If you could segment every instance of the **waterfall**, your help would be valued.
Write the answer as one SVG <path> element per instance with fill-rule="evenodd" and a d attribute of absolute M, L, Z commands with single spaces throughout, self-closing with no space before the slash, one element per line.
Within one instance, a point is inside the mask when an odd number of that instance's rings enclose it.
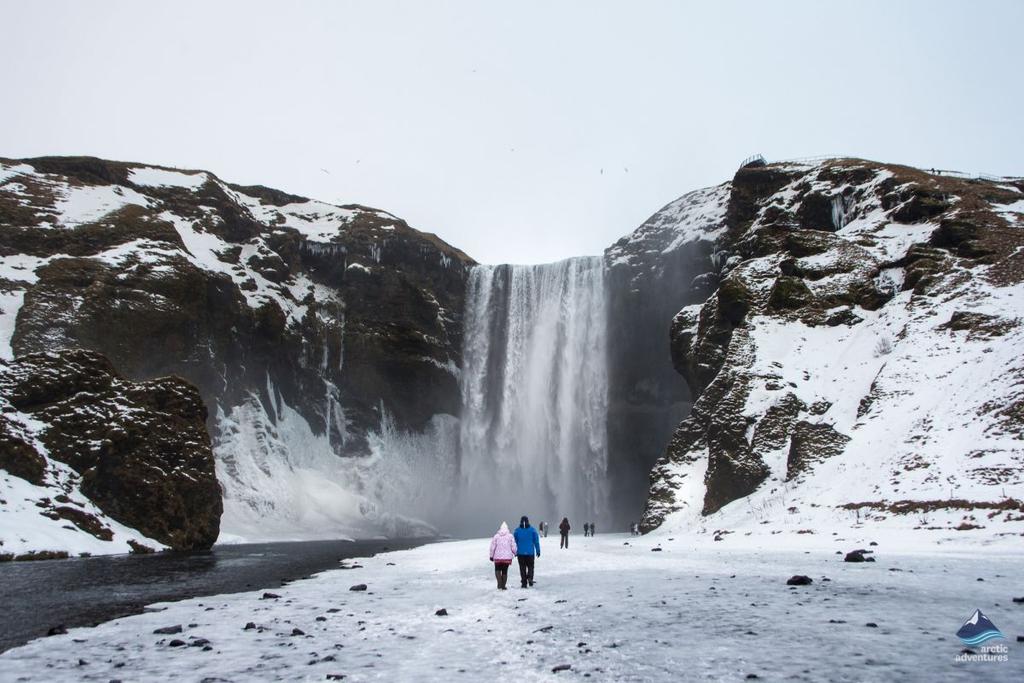
<path fill-rule="evenodd" d="M 529 514 L 535 522 L 543 519 L 555 526 L 564 515 L 579 529 L 584 521 L 602 522 L 607 519 L 607 419 L 608 398 L 607 317 L 601 257 L 582 257 L 544 265 L 477 266 L 471 272 L 467 290 L 463 363 L 461 378 L 462 410 L 459 432 L 459 502 L 470 522 L 495 527 L 501 516 L 514 524 L 520 514 Z"/>

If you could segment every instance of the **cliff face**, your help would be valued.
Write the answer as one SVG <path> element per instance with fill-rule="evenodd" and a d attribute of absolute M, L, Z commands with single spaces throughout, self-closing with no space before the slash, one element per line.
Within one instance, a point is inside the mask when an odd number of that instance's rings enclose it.
<path fill-rule="evenodd" d="M 695 397 L 691 413 L 677 426 L 664 455 L 653 469 L 643 528 L 768 525 L 778 534 L 788 525 L 820 528 L 854 519 L 942 530 L 996 525 L 1019 534 L 1024 461 L 1020 440 L 1024 433 L 1024 364 L 1018 351 L 1024 341 L 1024 183 L 957 179 L 908 168 L 855 160 L 833 160 L 809 165 L 779 164 L 741 169 L 727 187 L 727 208 L 711 227 L 718 259 L 717 288 L 704 302 L 683 308 L 671 323 L 672 360 Z"/>
<path fill-rule="evenodd" d="M 135 383 L 121 378 L 102 355 L 81 350 L 27 355 L 16 361 L 0 361 L 0 488 L 3 500 L 0 554 L 8 559 L 28 554 L 37 549 L 60 552 L 103 552 L 154 549 L 164 546 L 180 550 L 207 549 L 217 540 L 222 509 L 221 492 L 215 474 L 214 458 L 205 425 L 206 410 L 196 389 L 179 378 L 170 377 Z"/>
<path fill-rule="evenodd" d="M 644 503 L 648 473 L 664 452 L 665 444 L 690 407 L 692 399 L 687 384 L 674 369 L 669 350 L 669 327 L 674 314 L 682 307 L 705 300 L 717 285 L 715 238 L 721 231 L 729 194 L 727 185 L 689 193 L 662 208 L 635 230 L 607 249 L 604 254 L 608 336 L 608 475 L 614 519 L 631 521 Z"/>
<path fill-rule="evenodd" d="M 265 188 L 232 186 L 203 171 L 181 171 L 87 158 L 43 158 L 0 163 L 0 356 L 8 358 L 65 347 L 100 351 L 128 378 L 142 379 L 175 374 L 196 385 L 209 408 L 209 422 L 231 524 L 277 519 L 281 526 L 346 524 L 375 515 L 370 501 L 322 511 L 339 493 L 325 490 L 322 502 L 302 492 L 299 477 L 323 478 L 359 495 L 358 473 L 343 462 L 371 453 L 371 438 L 386 416 L 397 429 L 415 431 L 427 428 L 434 413 L 457 413 L 463 298 L 470 259 L 432 235 L 416 231 L 391 214 L 360 206 L 333 206 Z"/>

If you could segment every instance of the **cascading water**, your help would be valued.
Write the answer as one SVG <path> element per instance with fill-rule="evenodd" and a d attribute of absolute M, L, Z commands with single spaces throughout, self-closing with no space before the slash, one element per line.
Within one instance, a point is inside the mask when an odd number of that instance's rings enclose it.
<path fill-rule="evenodd" d="M 602 523 L 607 519 L 607 428 L 608 392 L 607 319 L 601 257 L 584 257 L 536 266 L 478 266 L 472 270 L 467 291 L 463 364 L 461 377 L 462 407 L 459 440 L 459 511 L 468 518 L 458 526 L 493 527 L 498 516 L 510 516 L 513 523 L 521 513 L 556 524 L 565 515 L 579 528 L 584 520 Z"/>

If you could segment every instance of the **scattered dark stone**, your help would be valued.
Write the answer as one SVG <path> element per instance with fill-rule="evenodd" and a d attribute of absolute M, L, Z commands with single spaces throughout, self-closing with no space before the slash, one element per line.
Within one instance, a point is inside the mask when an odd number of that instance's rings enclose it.
<path fill-rule="evenodd" d="M 78 666 L 84 666 L 88 665 L 88 662 L 87 661 L 83 659 L 79 659 L 78 662 Z"/>
<path fill-rule="evenodd" d="M 202 647 L 206 646 L 210 644 L 209 640 L 205 638 L 197 638 L 190 643 L 189 644 L 190 647 Z"/>
<path fill-rule="evenodd" d="M 264 600 L 269 599 L 279 599 L 280 595 L 274 593 L 268 592 L 264 592 L 261 598 L 262 599 Z"/>
<path fill-rule="evenodd" d="M 390 562 L 386 563 L 386 566 L 395 566 L 397 565 L 393 562 Z"/>
<path fill-rule="evenodd" d="M 47 636 L 53 636 L 58 635 L 67 634 L 67 630 L 65 626 L 61 624 L 53 627 L 48 630 Z"/>
<path fill-rule="evenodd" d="M 303 631 L 297 628 L 293 628 L 292 633 L 291 631 L 291 636 L 304 636 L 305 634 Z"/>
<path fill-rule="evenodd" d="M 558 672 L 571 670 L 571 664 L 560 664 L 552 668 L 552 673 L 558 673 Z"/>
<path fill-rule="evenodd" d="M 961 654 L 976 654 L 976 653 L 973 649 L 969 648 L 964 648 L 961 650 Z"/>
<path fill-rule="evenodd" d="M 843 624 L 848 623 L 844 620 L 829 619 L 829 623 L 834 624 Z"/>
<path fill-rule="evenodd" d="M 759 677 L 757 674 L 749 673 L 751 674 L 747 674 L 745 678 L 749 680 L 759 679 Z"/>
<path fill-rule="evenodd" d="M 1012 602 L 1020 604 L 1024 604 L 1024 597 L 1014 597 L 1013 599 L 1012 597 Z"/>
<path fill-rule="evenodd" d="M 327 613 L 337 613 L 341 611 L 339 608 L 329 608 L 327 611 Z"/>
<path fill-rule="evenodd" d="M 555 604 L 563 604 L 567 602 L 567 600 L 565 599 L 560 599 L 555 601 Z"/>
<path fill-rule="evenodd" d="M 879 543 L 873 541 L 869 543 L 869 546 L 877 546 L 878 544 Z"/>
<path fill-rule="evenodd" d="M 866 556 L 865 559 L 866 562 L 876 562 L 876 561 L 875 557 L 871 556 Z"/>
<path fill-rule="evenodd" d="M 659 547 L 656 547 L 651 549 L 652 552 L 660 552 L 663 550 Z"/>
<path fill-rule="evenodd" d="M 534 633 L 541 632 L 545 633 L 551 631 L 555 627 L 551 625 L 547 625 L 549 626 L 542 627 L 533 631 Z"/>
<path fill-rule="evenodd" d="M 320 622 L 326 621 L 327 620 L 326 617 L 322 616 L 317 616 L 315 620 L 315 621 Z"/>
<path fill-rule="evenodd" d="M 350 587 L 349 591 L 366 591 L 367 589 L 367 585 L 365 584 L 358 584 Z"/>
<path fill-rule="evenodd" d="M 873 628 L 878 628 L 878 627 L 877 623 L 871 622 L 869 622 L 865 624 L 866 627 Z"/>
<path fill-rule="evenodd" d="M 169 647 L 179 647 L 186 646 L 186 642 L 180 639 L 172 639 L 168 644 Z"/>
<path fill-rule="evenodd" d="M 861 550 L 855 550 L 847 553 L 844 558 L 844 562 L 858 563 L 867 561 L 867 558 L 865 556 L 865 551 Z"/>
<path fill-rule="evenodd" d="M 587 643 L 585 642 L 579 642 L 577 645 L 577 647 L 583 647 L 587 645 Z"/>
<path fill-rule="evenodd" d="M 438 609 L 435 613 L 435 616 L 448 616 L 448 611 L 444 608 L 440 608 L 442 609 Z"/>
<path fill-rule="evenodd" d="M 256 624 L 253 622 L 247 622 L 243 630 L 251 630 L 256 629 Z"/>
<path fill-rule="evenodd" d="M 182 632 L 182 626 L 179 624 L 172 626 L 164 627 L 156 629 L 153 632 L 154 634 L 165 635 L 177 634 Z"/>
<path fill-rule="evenodd" d="M 326 680 L 342 680 L 346 678 L 346 676 L 342 674 L 327 674 L 326 676 Z"/>
<path fill-rule="evenodd" d="M 1024 635 L 1018 635 L 1016 639 L 1018 643 L 1019 642 L 1024 642 Z"/>
<path fill-rule="evenodd" d="M 795 575 L 787 580 L 786 584 L 790 586 L 798 586 L 809 585 L 814 582 L 811 578 L 805 575 Z"/>

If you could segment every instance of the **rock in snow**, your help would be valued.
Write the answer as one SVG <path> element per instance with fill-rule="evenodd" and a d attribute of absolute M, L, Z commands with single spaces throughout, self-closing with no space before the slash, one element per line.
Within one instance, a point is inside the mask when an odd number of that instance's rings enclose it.
<path fill-rule="evenodd" d="M 19 478 L 4 478 L 3 537 L 0 553 L 17 548 L 28 529 L 39 529 L 40 538 L 65 537 L 67 546 L 90 552 L 107 544 L 123 552 L 159 547 L 187 550 L 210 548 L 218 536 L 222 502 L 206 425 L 206 410 L 196 389 L 180 378 L 168 377 L 135 383 L 122 377 L 102 355 L 82 349 L 24 355 L 13 361 L 0 361 L 0 467 Z M 20 526 L 23 535 L 13 537 Z"/>

